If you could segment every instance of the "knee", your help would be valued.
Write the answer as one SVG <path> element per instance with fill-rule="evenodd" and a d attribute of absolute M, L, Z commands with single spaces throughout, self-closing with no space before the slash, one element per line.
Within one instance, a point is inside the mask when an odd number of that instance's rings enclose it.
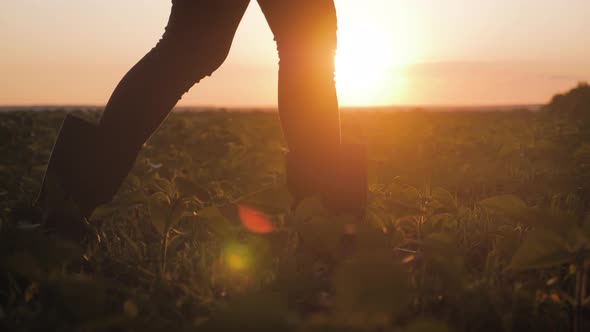
<path fill-rule="evenodd" d="M 304 42 L 300 43 L 296 43 L 278 44 L 278 50 L 281 70 L 293 70 L 297 71 L 306 70 L 310 70 L 322 72 L 325 71 L 334 71 L 334 64 L 336 49 L 335 43 L 309 43 Z"/>
<path fill-rule="evenodd" d="M 299 67 L 325 68 L 328 69 L 333 68 L 337 45 L 336 28 L 332 29 L 314 29 L 310 30 L 304 29 L 295 33 L 281 35 L 276 38 L 278 51 L 281 67 L 290 67 L 294 66 Z"/>
<path fill-rule="evenodd" d="M 178 56 L 175 61 L 178 61 L 181 71 L 192 78 L 195 83 L 199 81 L 207 76 L 211 76 L 224 62 L 227 57 L 229 52 L 229 48 L 226 50 L 222 48 L 203 45 L 202 47 L 183 50 Z"/>
<path fill-rule="evenodd" d="M 198 50 L 191 55 L 198 58 L 202 63 L 203 69 L 203 73 L 207 76 L 209 76 L 221 66 L 226 60 L 230 50 L 230 45 L 214 45 L 210 44 L 212 45 L 207 46 L 202 50 Z"/>
<path fill-rule="evenodd" d="M 283 24 L 277 24 L 273 30 L 281 63 L 286 64 L 296 63 L 307 64 L 329 64 L 333 62 L 337 46 L 337 22 L 335 12 L 332 1 L 318 1 L 314 5 L 314 11 L 306 12 L 308 15 L 297 15 L 291 20 Z"/>
<path fill-rule="evenodd" d="M 230 46 L 206 41 L 193 41 L 177 42 L 163 38 L 152 51 L 158 57 L 163 58 L 169 70 L 182 74 L 188 75 L 197 80 L 204 78 L 205 76 L 209 76 L 221 66 L 227 57 L 229 52 Z"/>

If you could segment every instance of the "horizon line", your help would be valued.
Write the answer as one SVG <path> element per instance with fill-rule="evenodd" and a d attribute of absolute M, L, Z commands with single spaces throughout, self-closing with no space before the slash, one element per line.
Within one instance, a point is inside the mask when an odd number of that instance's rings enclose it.
<path fill-rule="evenodd" d="M 541 107 L 548 103 L 531 102 L 533 103 L 501 103 L 495 104 L 491 103 L 473 104 L 400 104 L 376 105 L 340 105 L 340 109 L 395 108 L 481 108 L 508 108 L 531 107 Z M 103 108 L 107 105 L 93 104 L 66 104 L 0 104 L 0 109 L 7 109 L 11 108 L 15 109 L 36 108 L 34 109 L 45 108 L 51 109 L 58 108 Z M 238 110 L 251 109 L 262 109 L 267 110 L 271 109 L 275 110 L 278 109 L 278 105 L 217 105 L 212 104 L 208 105 L 177 105 L 172 110 L 189 109 L 234 109 Z"/>

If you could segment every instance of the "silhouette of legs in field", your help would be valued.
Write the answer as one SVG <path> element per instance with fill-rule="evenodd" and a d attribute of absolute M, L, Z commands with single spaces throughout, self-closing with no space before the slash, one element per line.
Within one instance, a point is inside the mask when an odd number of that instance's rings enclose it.
<path fill-rule="evenodd" d="M 39 201 L 41 206 L 47 201 L 48 191 L 47 177 L 51 176 L 63 187 L 65 194 L 72 197 L 85 217 L 98 205 L 110 201 L 131 168 L 142 145 L 155 132 L 184 93 L 203 78 L 212 74 L 226 59 L 237 28 L 250 0 L 173 0 L 170 18 L 164 34 L 158 44 L 125 75 L 111 96 L 97 128 L 72 117 L 66 118 L 53 152 Z M 340 122 L 334 79 L 334 62 L 337 22 L 333 0 L 257 0 L 274 35 L 280 59 L 278 100 L 280 116 L 285 138 L 290 151 L 287 158 L 288 182 L 291 191 L 297 199 L 313 194 L 323 194 L 330 185 L 329 175 L 337 173 L 332 170 L 341 160 L 353 162 L 356 157 L 341 157 Z M 351 203 L 362 209 L 366 187 L 361 162 L 359 171 L 353 171 L 359 179 L 355 191 L 355 198 L 339 205 L 351 207 Z"/>

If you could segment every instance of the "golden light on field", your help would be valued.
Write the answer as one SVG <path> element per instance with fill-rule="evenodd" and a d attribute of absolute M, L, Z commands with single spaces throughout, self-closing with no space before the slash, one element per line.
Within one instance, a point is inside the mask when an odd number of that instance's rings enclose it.
<path fill-rule="evenodd" d="M 390 42 L 384 30 L 377 26 L 363 23 L 354 25 L 345 26 L 339 30 L 338 41 L 338 48 L 335 60 L 336 68 L 335 78 L 340 102 L 347 105 L 370 105 L 389 104 L 396 89 L 400 88 L 404 81 L 404 77 L 395 73 L 395 69 L 407 61 L 401 51 L 396 51 Z"/>

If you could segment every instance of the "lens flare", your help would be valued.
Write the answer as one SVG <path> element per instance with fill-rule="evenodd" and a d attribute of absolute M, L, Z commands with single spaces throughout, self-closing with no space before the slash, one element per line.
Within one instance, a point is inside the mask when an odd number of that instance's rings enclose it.
<path fill-rule="evenodd" d="M 250 253 L 247 247 L 243 245 L 234 243 L 226 246 L 223 252 L 223 260 L 225 264 L 230 270 L 238 272 L 245 271 L 251 267 L 251 258 Z"/>
<path fill-rule="evenodd" d="M 250 231 L 257 234 L 264 234 L 271 233 L 274 229 L 273 225 L 270 221 L 268 217 L 262 213 L 252 208 L 245 206 L 238 206 L 239 216 L 242 224 Z"/>
<path fill-rule="evenodd" d="M 244 258 L 241 256 L 237 254 L 229 254 L 227 257 L 227 262 L 229 267 L 234 270 L 243 270 L 245 269 L 247 265 Z"/>

